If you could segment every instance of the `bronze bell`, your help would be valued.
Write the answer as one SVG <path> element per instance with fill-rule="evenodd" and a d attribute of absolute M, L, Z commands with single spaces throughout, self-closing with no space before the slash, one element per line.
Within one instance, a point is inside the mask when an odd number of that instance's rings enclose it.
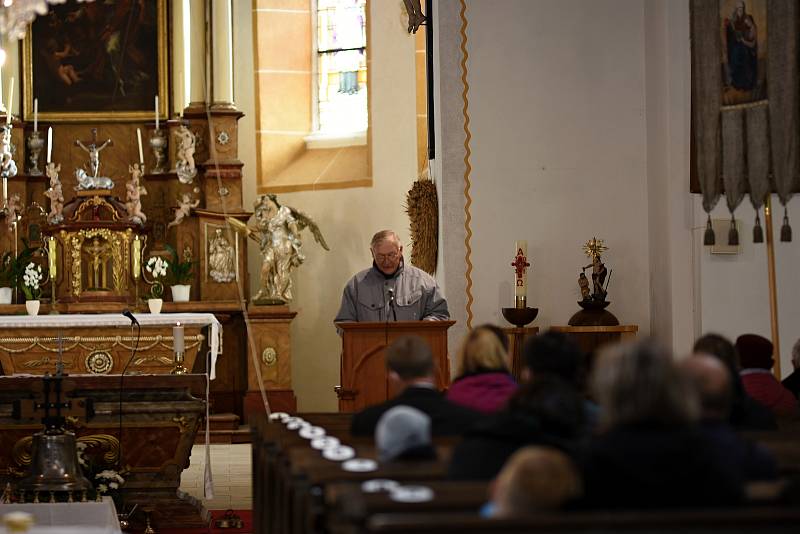
<path fill-rule="evenodd" d="M 17 490 L 48 491 L 56 491 L 63 492 L 88 490 L 92 489 L 92 483 L 82 475 L 78 459 L 75 435 L 71 432 L 51 432 L 39 432 L 33 435 L 30 474 L 17 483 Z"/>

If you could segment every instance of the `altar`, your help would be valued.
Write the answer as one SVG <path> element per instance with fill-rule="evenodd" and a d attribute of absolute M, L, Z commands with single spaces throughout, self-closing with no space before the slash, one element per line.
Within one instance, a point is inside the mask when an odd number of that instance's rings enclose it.
<path fill-rule="evenodd" d="M 73 314 L 32 316 L 0 316 L 0 375 L 54 373 L 60 355 L 65 374 L 121 374 L 124 368 L 127 375 L 146 374 L 170 374 L 174 367 L 174 327 L 181 326 L 184 366 L 190 371 L 207 372 L 211 380 L 216 378 L 216 363 L 220 348 L 221 324 L 212 313 L 168 313 L 164 314 L 133 314 L 141 326 L 139 333 L 129 318 L 121 314 Z M 206 365 L 204 357 L 197 361 L 198 354 L 208 354 L 210 365 Z"/>

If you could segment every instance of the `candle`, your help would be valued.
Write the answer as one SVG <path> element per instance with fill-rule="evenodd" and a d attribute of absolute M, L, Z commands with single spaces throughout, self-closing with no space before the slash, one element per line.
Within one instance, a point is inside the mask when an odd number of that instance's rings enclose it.
<path fill-rule="evenodd" d="M 132 259 L 133 269 L 133 276 L 134 280 L 138 280 L 141 270 L 141 241 L 138 235 L 134 236 L 133 245 Z"/>
<path fill-rule="evenodd" d="M 137 128 L 137 140 L 138 144 L 139 160 L 140 165 L 143 165 L 143 156 L 142 141 L 141 132 L 140 128 Z"/>
<path fill-rule="evenodd" d="M 517 308 L 526 308 L 527 275 L 527 267 L 530 265 L 527 259 L 527 241 L 515 241 L 515 260 L 513 264 L 515 271 L 515 303 Z"/>
<path fill-rule="evenodd" d="M 173 341 L 174 351 L 176 354 L 183 353 L 185 349 L 184 344 L 184 328 L 179 321 L 173 329 Z"/>
<path fill-rule="evenodd" d="M 48 257 L 49 275 L 54 284 L 55 282 L 57 272 L 56 267 L 56 260 L 57 248 L 56 241 L 55 237 L 51 236 L 48 240 Z"/>
<path fill-rule="evenodd" d="M 7 124 L 11 124 L 12 107 L 13 99 L 14 79 L 12 75 L 9 84 L 9 93 L 8 97 L 7 116 Z"/>
<path fill-rule="evenodd" d="M 38 132 L 38 98 L 34 98 L 34 132 Z"/>
<path fill-rule="evenodd" d="M 6 176 L 3 176 L 3 185 L 2 183 L 3 195 L 4 205 L 7 205 L 8 195 L 8 180 Z"/>
<path fill-rule="evenodd" d="M 159 99 L 158 95 L 155 95 L 155 129 L 159 131 Z"/>
<path fill-rule="evenodd" d="M 52 157 L 53 137 L 53 133 L 52 126 L 48 127 L 47 142 L 47 162 L 48 164 L 52 162 Z"/>

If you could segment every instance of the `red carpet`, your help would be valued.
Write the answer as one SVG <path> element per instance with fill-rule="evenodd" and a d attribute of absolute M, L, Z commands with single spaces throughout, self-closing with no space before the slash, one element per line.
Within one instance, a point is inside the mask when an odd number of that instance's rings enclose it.
<path fill-rule="evenodd" d="M 209 527 L 205 528 L 185 529 L 165 529 L 157 528 L 158 534 L 250 534 L 253 532 L 252 517 L 252 510 L 234 510 L 234 512 L 243 522 L 243 527 L 239 529 L 233 528 L 226 528 L 224 529 L 216 528 L 216 521 L 226 515 L 226 510 L 211 510 L 212 519 Z"/>

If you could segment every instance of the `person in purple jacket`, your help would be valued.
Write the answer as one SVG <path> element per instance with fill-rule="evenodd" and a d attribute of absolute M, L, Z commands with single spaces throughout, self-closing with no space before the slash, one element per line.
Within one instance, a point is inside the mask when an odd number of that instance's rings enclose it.
<path fill-rule="evenodd" d="M 509 356 L 500 336 L 490 324 L 474 328 L 464 340 L 457 357 L 457 376 L 447 393 L 447 399 L 452 402 L 483 413 L 494 413 L 503 408 L 509 398 L 517 390 L 517 384 L 509 372 Z"/>

